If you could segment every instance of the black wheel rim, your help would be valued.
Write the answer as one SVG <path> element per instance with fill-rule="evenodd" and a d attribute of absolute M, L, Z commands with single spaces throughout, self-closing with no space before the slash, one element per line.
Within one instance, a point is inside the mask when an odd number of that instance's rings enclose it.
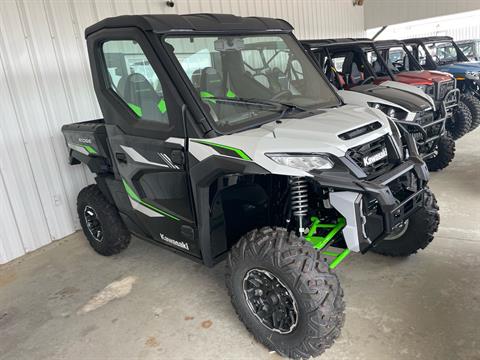
<path fill-rule="evenodd" d="M 408 229 L 409 223 L 409 219 L 406 219 L 402 224 L 392 231 L 392 233 L 384 238 L 384 240 L 390 241 L 391 240 L 395 240 L 401 237 L 405 234 Z"/>
<path fill-rule="evenodd" d="M 270 330 L 282 334 L 287 334 L 292 332 L 298 324 L 298 309 L 296 301 L 290 289 L 274 275 L 269 271 L 261 269 L 252 269 L 246 273 L 243 283 L 243 289 L 248 306 L 257 319 L 266 327 Z"/>
<path fill-rule="evenodd" d="M 89 206 L 85 206 L 84 211 L 84 218 L 88 229 L 93 238 L 100 243 L 103 239 L 103 229 L 101 223 L 98 218 L 97 214 L 93 208 Z"/>

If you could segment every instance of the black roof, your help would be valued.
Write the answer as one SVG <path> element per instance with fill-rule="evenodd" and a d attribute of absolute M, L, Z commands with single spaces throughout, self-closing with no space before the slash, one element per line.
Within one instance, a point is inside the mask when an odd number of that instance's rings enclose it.
<path fill-rule="evenodd" d="M 339 45 L 344 45 L 353 44 L 357 45 L 366 44 L 371 44 L 374 42 L 370 39 L 366 38 L 338 38 L 336 39 L 321 39 L 313 40 L 315 39 L 305 40 L 301 40 L 301 43 L 311 48 L 320 47 L 332 46 Z"/>
<path fill-rule="evenodd" d="M 455 41 L 456 44 L 458 44 L 473 43 L 480 42 L 480 39 L 466 39 L 468 40 L 463 40 Z"/>
<path fill-rule="evenodd" d="M 446 36 L 429 36 L 431 37 L 412 38 L 402 40 L 403 42 L 408 43 L 420 43 L 436 41 L 452 41 L 453 39 L 452 37 Z"/>
<path fill-rule="evenodd" d="M 400 46 L 404 45 L 403 41 L 397 40 L 378 40 L 380 41 L 375 41 L 374 43 L 377 48 L 383 49 L 392 47 L 396 46 Z"/>
<path fill-rule="evenodd" d="M 85 33 L 86 37 L 97 31 L 107 28 L 113 28 L 136 27 L 144 31 L 152 31 L 158 33 L 163 33 L 178 30 L 226 32 L 237 31 L 264 31 L 273 30 L 290 31 L 294 29 L 286 20 L 260 17 L 242 17 L 226 14 L 193 14 L 185 15 L 163 14 L 161 15 L 129 15 L 106 18 L 86 28 Z"/>

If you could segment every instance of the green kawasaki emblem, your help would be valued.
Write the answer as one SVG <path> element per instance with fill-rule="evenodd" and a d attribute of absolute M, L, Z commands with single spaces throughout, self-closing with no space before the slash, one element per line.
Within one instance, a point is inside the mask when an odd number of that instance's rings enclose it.
<path fill-rule="evenodd" d="M 199 140 L 191 140 L 194 142 L 198 143 L 212 147 L 226 150 L 230 151 L 234 153 L 239 157 L 244 160 L 252 160 L 243 150 L 225 145 L 215 143 L 207 141 Z"/>

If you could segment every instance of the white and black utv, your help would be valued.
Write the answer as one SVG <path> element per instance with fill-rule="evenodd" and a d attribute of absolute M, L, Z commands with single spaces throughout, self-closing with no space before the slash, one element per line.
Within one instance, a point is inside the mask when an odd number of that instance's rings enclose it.
<path fill-rule="evenodd" d="M 339 90 L 339 94 L 346 103 L 376 108 L 381 110 L 401 127 L 405 127 L 415 138 L 420 154 L 431 172 L 446 168 L 455 156 L 455 141 L 447 134 L 446 124 L 453 116 L 458 103 L 459 93 L 458 89 L 451 89 L 441 101 L 436 101 L 422 90 L 414 86 L 389 79 L 384 78 L 392 73 L 371 40 L 365 39 L 347 39 L 306 40 L 301 42 L 319 63 L 329 81 Z M 385 76 L 379 77 L 379 72 Z"/>
<path fill-rule="evenodd" d="M 105 119 L 66 125 L 62 128 L 70 153 L 70 163 L 85 163 L 96 176 L 96 184 L 83 188 L 78 197 L 78 212 L 85 235 L 93 248 L 102 255 L 116 254 L 128 246 L 131 235 L 150 240 L 211 267 L 226 258 L 226 282 L 235 310 L 256 339 L 281 355 L 299 359 L 321 354 L 339 335 L 344 322 L 343 291 L 333 269 L 352 251 L 364 253 L 371 250 L 384 255 L 407 256 L 431 243 L 439 223 L 438 206 L 427 185 L 428 171 L 418 154 L 414 141 L 377 109 L 345 105 L 291 32 L 292 28 L 286 21 L 264 18 L 242 18 L 228 14 L 125 16 L 106 19 L 86 29 L 86 35 L 94 86 Z"/>

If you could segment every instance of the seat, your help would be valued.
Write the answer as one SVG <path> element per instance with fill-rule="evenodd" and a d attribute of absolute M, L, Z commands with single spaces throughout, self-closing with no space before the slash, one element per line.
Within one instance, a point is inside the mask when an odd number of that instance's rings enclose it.
<path fill-rule="evenodd" d="M 345 81 L 343 75 L 337 71 L 333 63 L 330 59 L 326 59 L 325 63 L 324 64 L 325 74 L 330 83 L 340 90 L 341 88 L 342 90 L 345 85 Z"/>
<path fill-rule="evenodd" d="M 384 74 L 382 72 L 382 67 L 379 61 L 377 60 L 375 61 L 374 61 L 372 65 L 373 65 L 373 69 L 376 75 L 379 76 L 383 76 Z"/>
<path fill-rule="evenodd" d="M 201 97 L 205 98 L 212 97 L 221 97 L 225 96 L 226 90 L 222 78 L 216 69 L 212 67 L 207 67 L 201 70 L 200 79 L 200 93 Z"/>
<path fill-rule="evenodd" d="M 140 117 L 150 120 L 158 121 L 168 123 L 168 118 L 166 113 L 165 102 L 163 98 L 157 93 L 150 82 L 146 79 L 144 75 L 137 73 L 132 73 L 126 77 L 123 94 L 123 98 L 134 112 Z"/>
<path fill-rule="evenodd" d="M 363 72 L 360 71 L 357 64 L 354 62 L 352 62 L 350 74 L 350 85 L 354 86 L 359 84 L 364 80 L 364 76 Z"/>

